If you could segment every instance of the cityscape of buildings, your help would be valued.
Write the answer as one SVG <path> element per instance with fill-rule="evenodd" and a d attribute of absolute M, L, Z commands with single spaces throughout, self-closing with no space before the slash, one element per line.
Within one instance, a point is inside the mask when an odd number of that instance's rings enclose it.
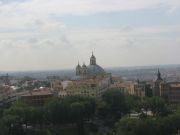
<path fill-rule="evenodd" d="M 45 104 L 46 100 L 54 96 L 57 97 L 75 96 L 94 97 L 99 97 L 106 91 L 112 88 L 117 89 L 121 91 L 126 94 L 134 95 L 140 97 L 146 97 L 156 96 L 161 97 L 170 102 L 176 103 L 180 103 L 180 82 L 178 79 L 169 81 L 162 77 L 161 72 L 158 68 L 154 78 L 146 80 L 141 78 L 137 79 L 125 79 L 121 76 L 108 73 L 102 67 L 97 64 L 95 54 L 94 56 L 93 52 L 90 58 L 90 62 L 88 66 L 85 65 L 85 62 L 82 66 L 78 63 L 74 71 L 74 76 L 66 78 L 62 78 L 61 76 L 49 76 L 45 79 L 39 79 L 26 76 L 22 78 L 16 78 L 15 76 L 11 76 L 7 74 L 0 77 L 0 105 L 2 106 L 10 104 L 16 101 L 20 100 L 28 104 L 35 105 L 39 106 Z M 167 75 L 162 74 L 166 77 Z"/>

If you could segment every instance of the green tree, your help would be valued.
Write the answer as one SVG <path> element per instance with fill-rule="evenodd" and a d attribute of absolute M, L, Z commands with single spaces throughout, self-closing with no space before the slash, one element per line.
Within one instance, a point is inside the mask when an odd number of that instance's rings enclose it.
<path fill-rule="evenodd" d="M 120 120 L 120 121 L 116 123 L 116 131 L 118 135 L 146 135 L 144 134 L 149 135 L 155 135 L 155 124 L 154 120 L 150 118 L 149 120 L 149 118 L 143 119 L 135 119 L 127 117 L 125 117 Z"/>
<path fill-rule="evenodd" d="M 137 119 L 133 119 L 126 117 L 122 118 L 119 122 L 117 122 L 115 126 L 116 130 L 116 133 L 120 135 L 135 135 L 134 132 L 136 124 L 138 120 Z"/>
<path fill-rule="evenodd" d="M 147 105 L 152 112 L 153 114 L 153 116 L 164 116 L 168 114 L 168 112 L 167 105 L 166 105 L 164 100 L 161 98 L 157 97 L 154 97 L 147 99 Z"/>
<path fill-rule="evenodd" d="M 16 116 L 12 115 L 6 115 L 1 119 L 2 125 L 3 126 L 0 128 L 4 128 L 2 130 L 2 134 L 4 131 L 4 135 L 7 133 L 7 135 L 20 135 L 18 134 L 24 135 L 24 132 L 20 118 Z"/>
<path fill-rule="evenodd" d="M 100 118 L 104 120 L 106 124 L 111 125 L 119 119 L 124 115 L 128 113 L 129 113 L 129 108 L 127 104 L 125 96 L 121 91 L 122 90 L 116 89 L 109 89 L 109 90 L 105 92 L 102 96 L 102 98 L 99 102 L 97 106 L 98 106 L 97 111 L 97 113 L 99 117 Z"/>
<path fill-rule="evenodd" d="M 2 119 L 0 119 L 0 135 L 8 135 L 8 133 L 10 126 L 5 124 L 5 121 Z"/>

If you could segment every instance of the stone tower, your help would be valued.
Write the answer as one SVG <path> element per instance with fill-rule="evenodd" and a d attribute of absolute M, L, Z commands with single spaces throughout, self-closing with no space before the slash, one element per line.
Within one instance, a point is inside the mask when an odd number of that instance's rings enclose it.
<path fill-rule="evenodd" d="M 96 65 L 96 58 L 93 54 L 93 53 L 92 51 L 92 55 L 90 59 L 90 65 Z"/>
<path fill-rule="evenodd" d="M 79 76 L 81 75 L 81 71 L 82 69 L 80 65 L 79 66 L 79 61 L 78 64 L 76 67 L 76 75 Z"/>
<path fill-rule="evenodd" d="M 85 62 L 82 67 L 82 71 L 81 69 L 82 73 L 82 75 L 85 76 L 88 74 L 88 70 L 86 64 L 85 66 Z"/>
<path fill-rule="evenodd" d="M 158 68 L 157 78 L 154 84 L 153 95 L 156 96 L 160 96 L 160 85 L 163 81 L 162 76 L 161 78 L 161 74 Z"/>

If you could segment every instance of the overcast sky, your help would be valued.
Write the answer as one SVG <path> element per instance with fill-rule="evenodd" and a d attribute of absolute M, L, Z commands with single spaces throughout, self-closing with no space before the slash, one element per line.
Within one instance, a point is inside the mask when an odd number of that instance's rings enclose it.
<path fill-rule="evenodd" d="M 94 51 L 98 64 L 104 67 L 140 66 L 148 65 L 171 64 L 180 64 L 180 0 L 0 0 L 0 71 L 46 70 L 53 69 L 74 69 L 78 61 L 82 64 L 84 62 L 88 65 L 92 50 Z"/>

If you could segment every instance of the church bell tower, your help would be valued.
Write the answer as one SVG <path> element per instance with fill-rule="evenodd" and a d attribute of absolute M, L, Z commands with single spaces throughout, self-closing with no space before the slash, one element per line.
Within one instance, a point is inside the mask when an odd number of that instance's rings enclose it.
<path fill-rule="evenodd" d="M 96 65 L 96 58 L 93 54 L 93 53 L 92 51 L 92 55 L 90 59 L 90 65 Z"/>

